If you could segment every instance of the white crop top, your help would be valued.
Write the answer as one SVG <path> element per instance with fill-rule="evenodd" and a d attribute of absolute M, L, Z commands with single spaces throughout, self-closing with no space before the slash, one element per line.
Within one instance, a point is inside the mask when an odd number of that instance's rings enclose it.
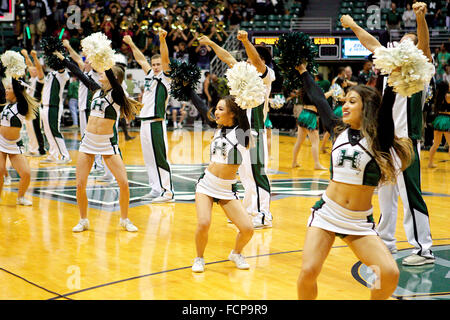
<path fill-rule="evenodd" d="M 366 139 L 361 137 L 358 130 L 353 130 L 349 128 L 342 132 L 337 138 L 333 145 L 333 149 L 331 155 L 331 164 L 330 168 L 331 178 L 333 181 L 356 185 L 377 186 L 381 177 L 381 171 L 372 154 L 368 151 L 368 147 Z"/>
<path fill-rule="evenodd" d="M 1 113 L 0 117 L 1 117 L 0 125 L 6 127 L 14 127 L 21 128 L 22 124 L 25 120 L 25 116 L 20 114 L 18 110 L 17 103 L 13 103 L 15 104 L 10 104 L 6 105 Z"/>
<path fill-rule="evenodd" d="M 242 154 L 246 147 L 240 144 L 236 135 L 238 127 L 231 128 L 226 128 L 216 129 L 213 140 L 210 146 L 210 161 L 212 162 L 224 164 L 233 164 L 240 165 L 242 162 Z"/>
<path fill-rule="evenodd" d="M 118 121 L 120 116 L 120 105 L 114 102 L 112 96 L 111 97 L 112 90 L 110 90 L 105 94 L 99 89 L 94 95 L 91 103 L 91 107 L 90 116 L 98 117 L 101 118 L 110 119 Z"/>

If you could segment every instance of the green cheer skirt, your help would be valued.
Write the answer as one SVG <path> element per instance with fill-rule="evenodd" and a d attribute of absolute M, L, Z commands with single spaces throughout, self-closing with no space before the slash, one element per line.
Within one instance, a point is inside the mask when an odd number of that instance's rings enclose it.
<path fill-rule="evenodd" d="M 450 115 L 448 114 L 438 114 L 432 124 L 435 131 L 436 130 L 437 131 L 450 132 Z"/>
<path fill-rule="evenodd" d="M 307 109 L 303 109 L 299 116 L 297 120 L 298 125 L 305 128 L 309 130 L 317 130 L 318 126 L 317 113 L 313 111 Z"/>

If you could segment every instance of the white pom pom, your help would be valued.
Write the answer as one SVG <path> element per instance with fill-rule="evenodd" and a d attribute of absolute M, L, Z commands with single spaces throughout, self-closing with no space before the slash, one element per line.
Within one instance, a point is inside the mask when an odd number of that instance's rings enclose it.
<path fill-rule="evenodd" d="M 254 66 L 249 64 L 246 62 L 238 62 L 232 68 L 227 70 L 226 76 L 230 90 L 230 95 L 233 95 L 237 104 L 243 109 L 250 109 L 259 106 L 264 102 L 266 94 L 266 88 L 261 77 L 261 73 L 258 72 Z"/>
<path fill-rule="evenodd" d="M 382 74 L 388 74 L 388 84 L 393 87 L 394 91 L 405 97 L 409 97 L 415 93 L 424 90 L 426 84 L 428 84 L 435 72 L 433 64 L 429 62 L 427 58 L 420 49 L 419 50 L 409 38 L 399 43 L 395 43 L 392 48 L 381 47 L 376 49 L 374 53 L 374 64 L 376 68 L 380 70 Z"/>
<path fill-rule="evenodd" d="M 276 95 L 275 97 L 270 100 L 270 104 L 273 109 L 278 109 L 282 108 L 285 102 L 285 100 L 284 96 L 280 95 Z"/>
<path fill-rule="evenodd" d="M 24 57 L 19 53 L 15 51 L 9 50 L 2 54 L 0 60 L 1 58 L 2 63 L 6 68 L 5 74 L 7 77 L 11 77 L 16 78 L 16 79 L 25 75 L 26 66 Z"/>
<path fill-rule="evenodd" d="M 106 35 L 100 32 L 97 32 L 81 40 L 82 51 L 83 53 L 89 61 L 92 67 L 98 72 L 102 72 L 111 68 L 115 63 L 116 58 L 114 50 L 111 47 L 111 40 L 108 39 Z"/>

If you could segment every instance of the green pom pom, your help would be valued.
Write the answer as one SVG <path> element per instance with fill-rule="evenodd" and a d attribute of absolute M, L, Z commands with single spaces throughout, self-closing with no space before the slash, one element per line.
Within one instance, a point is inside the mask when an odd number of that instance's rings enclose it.
<path fill-rule="evenodd" d="M 315 75 L 318 71 L 318 65 L 315 60 L 318 56 L 318 47 L 315 45 L 307 34 L 300 32 L 291 32 L 281 35 L 276 44 L 276 48 L 279 53 L 278 57 L 274 57 L 284 79 L 283 85 L 290 91 L 301 88 L 302 84 L 300 79 L 300 75 L 295 67 L 303 63 L 306 64 L 308 72 Z"/>
<path fill-rule="evenodd" d="M 170 93 L 173 97 L 179 101 L 190 101 L 190 92 L 195 89 L 200 80 L 201 72 L 199 68 L 195 65 L 184 62 L 180 62 L 175 60 L 172 60 L 169 66 L 170 66 L 169 77 L 171 78 Z"/>
<path fill-rule="evenodd" d="M 67 52 L 60 39 L 55 37 L 46 37 L 41 40 L 41 45 L 44 52 L 44 58 L 45 62 L 48 66 L 54 70 L 60 70 L 65 68 L 65 67 L 61 60 L 53 54 L 56 51 L 58 51 L 66 57 Z"/>

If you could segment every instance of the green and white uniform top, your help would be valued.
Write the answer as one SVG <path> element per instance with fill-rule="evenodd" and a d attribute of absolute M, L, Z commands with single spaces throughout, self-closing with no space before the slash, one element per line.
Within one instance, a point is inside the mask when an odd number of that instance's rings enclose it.
<path fill-rule="evenodd" d="M 242 162 L 242 155 L 246 149 L 239 141 L 238 134 L 242 135 L 242 138 L 244 138 L 244 131 L 237 126 L 233 128 L 221 128 L 216 130 L 212 141 L 210 145 L 210 161 L 212 162 L 224 164 L 240 165 Z"/>
<path fill-rule="evenodd" d="M 266 127 L 264 125 L 267 114 L 269 110 L 269 99 L 271 91 L 272 83 L 275 79 L 275 72 L 270 68 L 266 65 L 266 70 L 261 77 L 263 81 L 266 88 L 265 100 L 264 103 L 257 107 L 247 110 L 247 115 L 250 125 L 251 129 L 257 131 L 262 130 Z"/>
<path fill-rule="evenodd" d="M 91 104 L 90 112 L 90 116 L 114 120 L 118 122 L 120 117 L 121 109 L 120 105 L 116 103 L 112 97 L 113 90 L 111 89 L 106 92 L 104 92 L 101 90 L 96 91 L 93 97 Z"/>
<path fill-rule="evenodd" d="M 52 71 L 47 74 L 45 78 L 42 96 L 42 102 L 43 106 L 59 107 L 63 105 L 63 93 L 66 83 L 70 78 L 68 73 L 65 69 L 63 72 L 56 71 Z"/>
<path fill-rule="evenodd" d="M 142 108 L 139 117 L 142 120 L 148 120 L 160 118 L 164 119 L 165 117 L 166 109 L 169 97 L 170 79 L 165 73 L 161 71 L 157 76 L 154 73 L 152 69 L 145 78 L 144 87 L 144 92 L 142 98 L 143 107 Z"/>
<path fill-rule="evenodd" d="M 423 118 L 423 108 L 425 104 L 427 89 L 428 91 L 428 84 L 423 91 L 420 91 L 414 94 L 410 97 L 405 97 L 397 93 L 395 99 L 392 114 L 394 120 L 395 130 L 395 135 L 400 138 L 410 138 L 415 140 L 419 140 L 422 138 Z M 385 78 L 385 87 L 387 82 L 387 78 Z"/>
<path fill-rule="evenodd" d="M 14 127 L 21 128 L 23 123 L 25 120 L 25 116 L 19 113 L 18 106 L 17 102 L 13 104 L 9 104 L 4 107 L 0 115 L 0 126 L 7 127 Z"/>
<path fill-rule="evenodd" d="M 381 171 L 371 152 L 369 150 L 368 144 L 365 138 L 361 136 L 359 131 L 348 128 L 339 135 L 333 145 L 333 149 L 331 153 L 330 166 L 331 180 L 338 182 L 355 185 L 377 186 L 381 178 Z"/>

